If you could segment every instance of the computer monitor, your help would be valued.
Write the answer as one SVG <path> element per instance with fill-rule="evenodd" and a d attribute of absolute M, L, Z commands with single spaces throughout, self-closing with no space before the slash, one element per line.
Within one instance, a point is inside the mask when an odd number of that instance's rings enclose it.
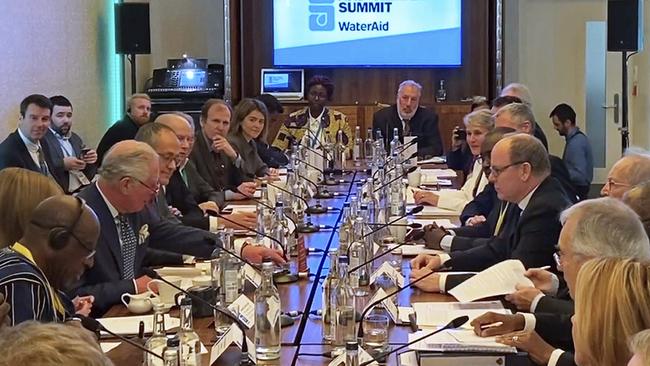
<path fill-rule="evenodd" d="M 270 94 L 281 100 L 301 100 L 304 96 L 304 69 L 261 69 L 261 94 Z"/>

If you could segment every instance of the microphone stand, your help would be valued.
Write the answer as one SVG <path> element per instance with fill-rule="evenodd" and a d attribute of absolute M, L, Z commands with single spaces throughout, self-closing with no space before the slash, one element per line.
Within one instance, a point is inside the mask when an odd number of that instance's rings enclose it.
<path fill-rule="evenodd" d="M 301 162 L 317 171 L 323 175 L 323 182 L 320 183 L 322 184 L 332 186 L 340 184 L 335 179 L 330 176 L 327 176 L 323 170 L 308 162 L 304 160 L 297 158 L 296 160 L 300 162 Z"/>
<path fill-rule="evenodd" d="M 296 282 L 299 278 L 297 274 L 290 273 L 289 269 L 285 267 L 281 269 L 281 271 L 274 273 L 274 281 L 279 284 L 283 284 Z M 288 263 L 289 261 L 287 256 L 286 249 L 279 240 L 271 236 L 248 227 L 246 229 L 266 238 L 268 238 L 277 244 L 282 249 L 283 257 Z M 230 219 L 226 218 L 221 214 L 216 214 L 221 218 L 229 222 L 239 225 L 239 224 Z M 233 252 L 226 251 L 230 254 Z M 248 264 L 246 260 L 245 263 Z"/>
<path fill-rule="evenodd" d="M 394 182 L 400 179 L 402 179 L 407 175 L 411 173 L 417 169 L 417 166 L 414 166 L 410 168 L 401 175 L 389 181 L 374 189 L 373 192 L 376 192 L 380 190 Z"/>
<path fill-rule="evenodd" d="M 407 159 L 404 160 L 409 160 L 415 157 L 417 157 L 417 152 L 415 152 Z M 396 169 L 395 167 L 392 168 L 384 172 L 384 174 L 386 174 Z M 372 176 L 372 177 L 374 180 L 376 175 L 379 171 L 378 169 Z M 385 160 L 384 165 L 386 162 Z"/>
<path fill-rule="evenodd" d="M 246 327 L 237 316 L 236 316 L 227 308 L 215 305 L 206 300 L 187 291 L 158 275 L 154 270 L 146 269 L 145 271 L 149 277 L 155 278 L 168 285 L 189 297 L 193 300 L 205 305 L 224 315 L 235 323 L 241 331 L 243 336 L 241 349 L 242 353 L 241 358 L 240 365 L 248 365 L 250 362 L 248 356 L 248 346 L 246 336 Z"/>
<path fill-rule="evenodd" d="M 438 273 L 442 271 L 448 271 L 452 268 L 448 267 L 443 267 L 436 271 L 432 271 L 413 281 L 407 284 L 403 287 L 399 289 L 392 292 L 368 305 L 361 315 L 360 322 L 357 335 L 358 339 L 363 339 L 364 334 L 363 325 L 363 321 L 368 312 L 377 305 L 382 303 L 383 301 L 392 297 L 402 291 L 427 278 L 433 274 Z"/>
<path fill-rule="evenodd" d="M 311 214 L 306 212 L 306 221 L 308 222 L 298 224 L 288 215 L 284 215 L 287 219 L 293 223 L 298 233 L 311 233 L 320 231 L 320 226 L 316 225 L 311 222 Z M 275 208 L 253 197 L 248 197 L 253 201 L 262 205 L 272 210 Z M 280 187 L 275 187 L 278 188 Z"/>
<path fill-rule="evenodd" d="M 328 212 L 327 208 L 323 206 L 318 201 L 315 205 L 311 206 L 309 204 L 304 198 L 297 195 L 292 192 L 269 182 L 267 185 L 271 186 L 279 190 L 288 194 L 301 200 L 305 203 L 307 207 L 305 213 L 310 216 L 312 214 L 323 214 Z M 311 231 L 314 232 L 316 231 Z"/>
<path fill-rule="evenodd" d="M 380 360 L 407 347 L 408 347 L 445 330 L 452 329 L 456 329 L 460 327 L 468 321 L 469 321 L 469 317 L 465 315 L 454 319 L 443 327 L 431 333 L 425 335 L 414 340 L 389 351 L 378 353 L 376 357 L 371 360 L 362 363 L 358 366 L 365 366 L 369 365 L 377 360 Z"/>
<path fill-rule="evenodd" d="M 105 328 L 100 322 L 95 319 L 86 316 L 81 314 L 76 314 L 71 320 L 80 320 L 82 325 L 84 328 L 97 334 L 101 331 L 103 331 L 107 333 L 113 337 L 118 339 L 138 349 L 154 356 L 159 359 L 163 360 L 162 356 L 148 349 L 144 346 L 125 337 L 115 333 Z"/>

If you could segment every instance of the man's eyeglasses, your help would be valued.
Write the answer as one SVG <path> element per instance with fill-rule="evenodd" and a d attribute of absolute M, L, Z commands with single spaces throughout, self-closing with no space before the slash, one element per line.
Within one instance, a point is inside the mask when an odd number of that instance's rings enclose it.
<path fill-rule="evenodd" d="M 494 176 L 495 178 L 497 177 L 510 167 L 526 163 L 528 163 L 528 161 L 521 161 L 517 162 L 514 162 L 505 166 L 501 167 L 499 167 L 492 165 L 489 167 L 490 171 L 490 174 Z"/>
<path fill-rule="evenodd" d="M 620 182 L 618 182 L 611 178 L 607 178 L 606 185 L 607 185 L 611 188 L 622 187 L 630 187 L 633 185 L 629 184 Z"/>
<path fill-rule="evenodd" d="M 154 195 L 158 195 L 158 194 L 160 190 L 160 184 L 158 181 L 155 188 L 148 185 L 139 179 L 135 177 L 131 176 L 126 176 L 136 181 L 143 186 L 148 190 Z"/>

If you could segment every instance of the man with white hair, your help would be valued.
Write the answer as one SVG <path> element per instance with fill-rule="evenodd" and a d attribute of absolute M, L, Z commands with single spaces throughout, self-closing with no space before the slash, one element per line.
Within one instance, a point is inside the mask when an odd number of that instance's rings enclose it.
<path fill-rule="evenodd" d="M 495 106 L 502 107 L 497 104 L 508 101 L 508 98 L 514 97 L 527 106 L 532 110 L 533 105 L 531 93 L 529 89 L 526 85 L 519 83 L 509 83 L 506 87 L 502 89 L 500 97 L 495 99 L 495 101 L 500 103 L 493 103 L 493 109 Z M 540 125 L 535 122 L 534 135 L 539 139 L 548 150 L 548 143 L 545 134 Z"/>
<path fill-rule="evenodd" d="M 644 261 L 650 260 L 650 244 L 643 225 L 634 211 L 618 200 L 607 198 L 600 198 L 581 202 L 563 211 L 559 219 L 563 225 L 560 235 L 556 259 L 558 268 L 562 273 L 572 299 L 574 295 L 576 278 L 582 265 L 591 259 L 603 257 L 629 259 Z M 529 269 L 526 274 L 535 284 L 537 295 L 534 299 L 530 311 L 535 314 L 522 313 L 506 315 L 489 312 L 471 322 L 477 334 L 481 336 L 491 336 L 523 331 L 524 334 L 505 336 L 504 341 L 526 351 L 537 364 L 560 365 L 573 365 L 573 355 L 561 349 L 573 349 L 571 316 L 573 312 L 573 307 L 559 305 L 562 301 L 550 296 L 558 292 L 559 282 L 557 276 L 547 271 L 539 269 Z M 488 329 L 482 329 L 483 325 L 498 323 L 502 324 Z"/>
<path fill-rule="evenodd" d="M 393 132 L 394 128 L 398 129 L 400 141 L 404 142 L 404 136 L 417 136 L 418 140 L 418 156 L 423 158 L 442 155 L 443 151 L 438 125 L 438 116 L 433 110 L 422 107 L 419 105 L 422 92 L 422 86 L 413 80 L 405 80 L 399 86 L 395 105 L 377 111 L 373 116 L 373 131 L 380 131 L 385 141 L 385 145 L 388 149 L 389 143 L 393 138 Z"/>
<path fill-rule="evenodd" d="M 622 199 L 624 194 L 635 186 L 650 180 L 650 155 L 643 153 L 639 153 L 631 151 L 627 153 L 613 165 L 607 177 L 607 180 L 601 191 L 601 195 L 615 198 Z"/>

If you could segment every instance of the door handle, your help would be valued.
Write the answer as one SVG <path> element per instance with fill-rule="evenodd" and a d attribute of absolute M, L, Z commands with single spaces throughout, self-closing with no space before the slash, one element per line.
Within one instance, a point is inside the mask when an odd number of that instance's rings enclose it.
<path fill-rule="evenodd" d="M 613 105 L 602 104 L 604 105 L 600 106 L 604 109 L 613 109 L 614 115 L 614 123 L 618 124 L 619 122 L 619 105 L 620 107 L 619 99 L 619 95 L 617 92 L 614 96 Z"/>

